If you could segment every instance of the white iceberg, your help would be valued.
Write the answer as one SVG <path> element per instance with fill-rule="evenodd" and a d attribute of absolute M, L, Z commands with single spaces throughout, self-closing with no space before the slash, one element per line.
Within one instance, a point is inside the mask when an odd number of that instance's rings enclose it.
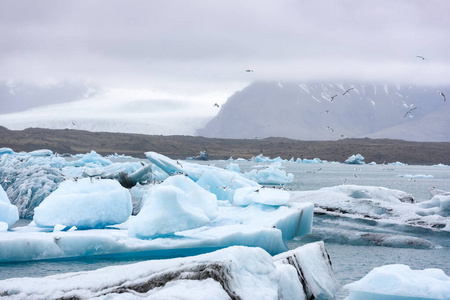
<path fill-rule="evenodd" d="M 306 299 L 305 290 L 309 296 L 334 296 L 337 284 L 322 242 L 304 246 L 276 257 L 272 257 L 262 249 L 236 246 L 201 255 L 167 260 L 151 260 L 128 265 L 107 267 L 93 271 L 61 274 L 39 278 L 14 278 L 0 281 L 0 294 L 3 299 L 95 299 L 225 299 L 252 299 L 283 300 Z M 320 278 L 314 275 L 320 273 Z"/>
<path fill-rule="evenodd" d="M 169 178 L 161 184 L 151 189 L 144 198 L 143 207 L 137 216 L 130 222 L 129 231 L 130 234 L 139 238 L 153 238 L 157 236 L 174 234 L 176 232 L 195 228 L 203 226 L 207 224 L 218 215 L 217 200 L 216 196 L 201 188 L 190 179 L 181 175 L 177 175 Z"/>
<path fill-rule="evenodd" d="M 254 169 L 249 172 L 244 173 L 244 176 L 249 179 L 256 181 L 260 184 L 267 185 L 282 185 L 290 183 L 293 181 L 294 177 L 293 173 L 287 173 L 276 165 L 272 165 L 262 170 L 258 170 Z"/>
<path fill-rule="evenodd" d="M 347 160 L 345 160 L 346 165 L 347 164 L 356 164 L 360 165 L 365 164 L 364 159 L 364 157 L 360 154 L 350 156 Z"/>
<path fill-rule="evenodd" d="M 290 199 L 290 193 L 284 190 L 269 188 L 263 188 L 263 187 L 255 189 L 254 187 L 244 187 L 236 190 L 233 200 L 233 204 L 237 206 L 247 206 L 254 203 L 258 203 L 268 205 L 273 205 L 278 206 L 283 205 L 287 205 Z"/>
<path fill-rule="evenodd" d="M 398 264 L 387 265 L 375 268 L 360 280 L 343 286 L 350 291 L 349 297 L 345 300 L 374 299 L 384 299 L 388 300 L 407 299 L 439 299 L 446 300 L 450 299 L 450 277 L 445 274 L 442 270 L 438 269 L 411 270 L 409 266 Z"/>
<path fill-rule="evenodd" d="M 131 196 L 129 192 L 120 185 L 117 181 L 111 180 L 98 180 L 82 179 L 75 182 L 69 181 L 65 181 L 36 208 L 33 220 L 38 227 L 53 227 L 58 224 L 69 226 L 75 226 L 81 229 L 98 228 L 102 228 L 106 226 L 125 222 L 131 214 L 132 208 Z"/>

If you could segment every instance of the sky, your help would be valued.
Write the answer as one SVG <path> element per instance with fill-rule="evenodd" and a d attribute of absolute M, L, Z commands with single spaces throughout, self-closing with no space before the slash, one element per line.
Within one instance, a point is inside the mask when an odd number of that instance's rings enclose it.
<path fill-rule="evenodd" d="M 367 81 L 441 85 L 447 83 L 450 76 L 450 0 L 402 0 L 282 1 L 254 0 L 200 1 L 162 0 L 138 1 L 134 0 L 82 1 L 29 0 L 18 1 L 0 0 L 0 38 L 2 42 L 0 49 L 0 81 L 48 84 L 63 82 L 89 83 L 109 91 L 145 91 L 160 98 L 167 95 L 192 101 L 224 103 L 229 96 L 256 80 L 282 80 L 342 82 L 361 80 Z M 416 56 L 423 56 L 428 60 L 422 60 Z M 255 72 L 245 72 L 248 68 Z"/>

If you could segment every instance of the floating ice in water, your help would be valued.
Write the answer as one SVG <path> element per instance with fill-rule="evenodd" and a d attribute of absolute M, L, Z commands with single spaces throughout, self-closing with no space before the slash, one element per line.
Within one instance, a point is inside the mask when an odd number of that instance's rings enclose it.
<path fill-rule="evenodd" d="M 315 211 L 319 213 L 351 218 L 360 218 L 375 221 L 381 224 L 391 224 L 406 225 L 429 228 L 446 231 L 450 231 L 450 219 L 438 214 L 432 215 L 431 210 L 427 212 L 420 204 L 416 203 L 413 197 L 409 194 L 402 191 L 380 187 L 349 185 L 337 186 L 324 188 L 314 191 L 299 191 L 291 192 L 291 202 L 313 202 L 315 205 Z M 443 207 L 446 212 L 446 200 L 442 204 L 439 200 L 439 207 Z"/>
<path fill-rule="evenodd" d="M 337 285 L 323 243 L 306 245 L 276 257 L 272 257 L 262 249 L 236 246 L 201 255 L 167 260 L 151 260 L 123 266 L 113 266 L 92 271 L 62 274 L 38 278 L 16 278 L 0 281 L 0 294 L 3 299 L 61 299 L 65 298 L 88 299 L 148 299 L 271 299 L 302 299 L 305 290 L 308 295 L 319 296 L 329 295 L 333 296 Z"/>
<path fill-rule="evenodd" d="M 256 181 L 260 184 L 273 185 L 281 185 L 293 182 L 294 176 L 292 173 L 288 173 L 277 166 L 272 165 L 263 170 L 258 170 L 254 169 L 249 172 L 244 173 L 244 176 L 249 179 Z"/>
<path fill-rule="evenodd" d="M 296 161 L 298 162 L 312 164 L 323 163 L 323 161 L 322 160 L 318 158 L 310 159 L 306 159 L 306 158 L 302 160 L 300 158 Z"/>
<path fill-rule="evenodd" d="M 14 154 L 14 151 L 10 148 L 0 148 L 0 156 L 4 154 Z"/>
<path fill-rule="evenodd" d="M 397 161 L 395 162 L 389 163 L 389 165 L 395 165 L 402 166 L 400 165 L 405 165 L 407 164 Z"/>
<path fill-rule="evenodd" d="M 404 174 L 402 175 L 396 175 L 399 177 L 415 179 L 423 178 L 424 179 L 430 179 L 435 177 L 432 175 L 418 174 L 412 175 L 414 174 Z"/>
<path fill-rule="evenodd" d="M 268 205 L 273 205 L 278 206 L 285 205 L 289 202 L 290 196 L 289 192 L 284 190 L 269 188 L 264 188 L 244 187 L 236 190 L 233 200 L 233 204 L 237 206 L 246 206 L 254 203 L 258 203 Z"/>
<path fill-rule="evenodd" d="M 120 185 L 117 181 L 111 180 L 98 180 L 82 179 L 75 182 L 71 181 L 65 181 L 36 208 L 33 220 L 38 227 L 53 227 L 58 224 L 69 226 L 75 226 L 81 229 L 96 228 L 102 228 L 109 225 L 125 222 L 131 214 L 132 209 L 131 196 L 129 192 Z"/>
<path fill-rule="evenodd" d="M 364 159 L 364 157 L 360 154 L 350 156 L 347 160 L 345 160 L 346 165 L 347 164 L 356 164 L 360 165 L 365 164 Z"/>
<path fill-rule="evenodd" d="M 176 175 L 168 178 L 161 184 L 149 190 L 148 194 L 143 199 L 143 207 L 137 216 L 130 223 L 129 230 L 130 234 L 139 238 L 153 238 L 157 236 L 174 234 L 176 232 L 200 227 L 207 224 L 218 215 L 217 199 L 215 195 L 201 188 L 194 182 L 190 179 L 182 175 Z"/>
<path fill-rule="evenodd" d="M 375 268 L 360 280 L 343 286 L 351 292 L 346 300 L 373 299 L 384 299 L 388 300 L 407 299 L 450 299 L 450 277 L 445 274 L 442 270 L 438 269 L 411 270 L 409 266 L 397 264 Z"/>
<path fill-rule="evenodd" d="M 253 161 L 259 163 L 263 162 L 270 163 L 280 162 L 284 162 L 287 161 L 280 158 L 282 157 L 279 157 L 272 159 L 269 157 L 263 156 L 263 154 L 259 154 L 258 156 L 252 158 Z"/>
<path fill-rule="evenodd" d="M 87 166 L 95 167 L 96 166 L 107 166 L 112 164 L 112 161 L 103 157 L 92 150 L 91 152 L 84 155 L 78 160 L 69 163 L 70 165 L 78 167 Z"/>
<path fill-rule="evenodd" d="M 225 168 L 226 170 L 239 173 L 240 171 L 240 169 L 239 164 L 233 163 L 231 163 L 225 166 Z"/>
<path fill-rule="evenodd" d="M 8 228 L 8 226 L 12 226 L 19 218 L 18 210 L 17 207 L 11 204 L 9 199 L 6 193 L 3 189 L 1 185 L 0 186 L 0 222 L 7 224 L 6 228 Z M 0 227 L 4 227 L 5 226 L 0 226 Z M 2 231 L 1 228 L 0 231 Z"/>
<path fill-rule="evenodd" d="M 200 227 L 210 223 L 209 219 L 201 210 L 189 205 L 189 200 L 187 200 L 186 193 L 177 187 L 165 186 L 160 186 L 152 190 L 151 197 L 136 217 L 131 220 L 129 227 L 129 234 L 138 238 L 154 238 L 166 235 L 172 235 L 176 232 Z"/>
<path fill-rule="evenodd" d="M 450 166 L 440 163 L 436 165 L 432 165 L 435 167 L 448 167 Z"/>
<path fill-rule="evenodd" d="M 249 187 L 247 186 L 259 187 L 259 184 L 242 176 L 236 172 L 226 170 L 211 166 L 207 166 L 183 162 L 175 161 L 161 154 L 153 152 L 145 152 L 147 158 L 158 167 L 162 169 L 166 174 L 171 175 L 184 174 L 186 175 L 200 186 L 205 189 L 216 195 L 218 200 L 227 200 L 232 203 L 235 190 L 242 187 Z"/>

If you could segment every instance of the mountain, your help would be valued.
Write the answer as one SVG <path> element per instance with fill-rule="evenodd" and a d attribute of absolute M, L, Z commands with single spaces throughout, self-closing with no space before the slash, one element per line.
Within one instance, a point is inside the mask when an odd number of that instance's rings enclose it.
<path fill-rule="evenodd" d="M 247 87 L 231 96 L 221 108 L 217 116 L 208 122 L 205 127 L 197 131 L 198 135 L 206 137 L 237 138 L 263 138 L 273 136 L 284 137 L 301 140 L 335 140 L 345 138 L 364 138 L 362 137 L 400 139 L 414 141 L 450 142 L 450 132 L 449 103 L 445 102 L 438 91 L 450 91 L 450 87 L 443 88 L 406 85 L 362 84 L 364 83 L 347 84 L 309 83 L 264 81 L 252 83 Z"/>
<path fill-rule="evenodd" d="M 41 106 L 74 101 L 94 96 L 97 92 L 96 87 L 85 83 L 77 83 L 61 82 L 53 84 L 39 84 L 23 82 L 12 82 L 0 81 L 0 114 L 14 113 Z"/>

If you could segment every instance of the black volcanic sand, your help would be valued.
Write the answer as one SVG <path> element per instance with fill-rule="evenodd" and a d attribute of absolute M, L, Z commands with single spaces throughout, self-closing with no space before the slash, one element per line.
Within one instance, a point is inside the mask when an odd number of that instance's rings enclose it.
<path fill-rule="evenodd" d="M 337 141 L 302 141 L 283 138 L 247 139 L 224 139 L 187 136 L 161 136 L 136 134 L 93 132 L 78 130 L 56 130 L 31 128 L 19 131 L 11 130 L 0 126 L 0 148 L 5 147 L 10 148 L 17 152 L 24 151 L 28 152 L 39 149 L 49 149 L 60 154 L 71 154 L 86 153 L 93 150 L 102 155 L 118 153 L 140 158 L 145 158 L 144 152 L 151 151 L 160 153 L 174 159 L 184 159 L 188 157 L 199 155 L 200 151 L 206 150 L 211 159 L 243 158 L 248 159 L 260 154 L 274 158 L 279 156 L 284 159 L 297 158 L 319 158 L 323 160 L 343 162 L 350 156 L 358 153 L 364 156 L 366 162 L 386 163 L 398 161 L 409 164 L 431 165 L 440 163 L 450 165 L 450 142 L 413 142 L 400 140 L 380 139 L 345 139 Z"/>

